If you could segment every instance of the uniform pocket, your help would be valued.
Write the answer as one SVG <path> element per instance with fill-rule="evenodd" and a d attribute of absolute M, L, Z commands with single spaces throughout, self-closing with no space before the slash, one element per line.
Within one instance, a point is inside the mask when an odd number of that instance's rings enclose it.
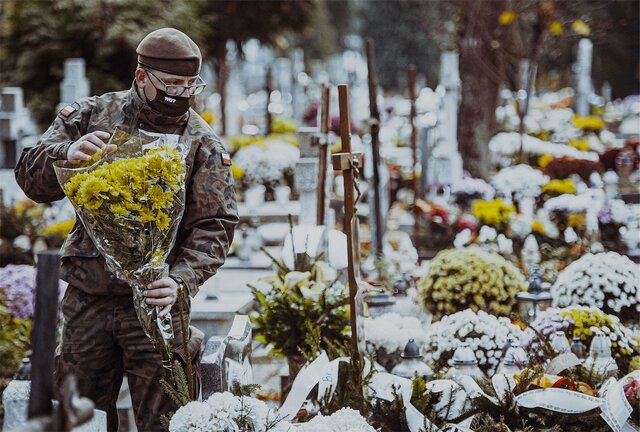
<path fill-rule="evenodd" d="M 61 249 L 61 257 L 64 258 L 72 257 L 93 258 L 98 257 L 100 254 L 91 238 L 80 221 L 76 220 L 74 227 L 65 241 Z"/>

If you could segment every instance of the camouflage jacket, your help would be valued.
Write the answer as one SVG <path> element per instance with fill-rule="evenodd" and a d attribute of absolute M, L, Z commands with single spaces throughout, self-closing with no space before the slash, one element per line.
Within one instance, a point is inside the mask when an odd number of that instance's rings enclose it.
<path fill-rule="evenodd" d="M 224 262 L 238 222 L 238 217 L 231 173 L 221 142 L 200 116 L 192 110 L 178 119 L 165 117 L 153 112 L 137 93 L 135 83 L 131 89 L 78 100 L 59 112 L 55 120 L 41 138 L 37 146 L 24 150 L 15 169 L 16 180 L 28 197 L 38 202 L 49 202 L 62 199 L 64 194 L 55 176 L 53 161 L 66 158 L 67 148 L 86 133 L 101 131 L 112 133 L 116 127 L 133 134 L 140 129 L 153 132 L 180 134 L 183 140 L 191 144 L 186 160 L 187 169 L 185 210 L 177 235 L 176 243 L 169 256 L 170 275 L 181 277 L 193 297 L 199 286 L 217 271 Z M 124 295 L 132 293 L 128 285 L 114 276 L 106 267 L 105 262 L 78 219 L 62 248 L 61 278 L 89 293 L 99 295 Z"/>

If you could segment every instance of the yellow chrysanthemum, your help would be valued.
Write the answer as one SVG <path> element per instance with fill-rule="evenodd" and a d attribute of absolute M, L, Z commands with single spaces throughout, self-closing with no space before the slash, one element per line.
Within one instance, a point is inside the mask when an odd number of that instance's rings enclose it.
<path fill-rule="evenodd" d="M 542 187 L 542 192 L 547 192 L 558 195 L 565 194 L 576 194 L 576 185 L 572 180 L 568 179 L 554 179 L 549 182 Z"/>
<path fill-rule="evenodd" d="M 55 224 L 50 225 L 42 229 L 42 234 L 45 236 L 59 236 L 63 238 L 66 238 L 73 227 L 75 223 L 75 219 L 67 219 L 69 220 L 62 221 Z"/>
<path fill-rule="evenodd" d="M 590 35 L 590 30 L 591 30 L 588 24 L 586 24 L 583 20 L 579 19 L 575 21 L 574 21 L 572 25 L 572 30 L 577 34 L 581 36 L 585 36 L 585 37 Z"/>
<path fill-rule="evenodd" d="M 518 14 L 514 11 L 503 11 L 500 15 L 498 19 L 499 23 L 502 25 L 506 25 L 510 24 L 515 21 L 518 17 Z"/>
<path fill-rule="evenodd" d="M 539 234 L 544 234 L 545 231 L 544 226 L 542 222 L 538 220 L 534 220 L 532 223 L 532 231 Z"/>
<path fill-rule="evenodd" d="M 582 116 L 575 114 L 572 120 L 573 125 L 577 128 L 583 130 L 596 132 L 602 130 L 605 126 L 604 122 L 601 118 L 594 116 Z"/>
<path fill-rule="evenodd" d="M 590 150 L 589 142 L 588 142 L 587 138 L 583 138 L 579 139 L 571 139 L 568 141 L 568 145 L 577 149 L 581 151 L 585 151 L 585 152 Z"/>
<path fill-rule="evenodd" d="M 163 231 L 168 230 L 171 221 L 167 214 L 161 211 L 157 214 L 155 221 L 158 228 Z"/>
<path fill-rule="evenodd" d="M 586 215 L 583 213 L 572 213 L 568 215 L 567 220 L 567 224 L 572 227 L 575 228 L 579 228 L 584 227 L 584 226 L 586 222 Z"/>
<path fill-rule="evenodd" d="M 212 112 L 210 111 L 204 111 L 200 113 L 200 115 L 205 122 L 210 125 L 212 125 L 213 124 L 214 116 Z"/>
<path fill-rule="evenodd" d="M 542 154 L 538 159 L 538 165 L 540 168 L 544 168 L 546 166 L 554 159 L 552 155 L 548 154 Z"/>
<path fill-rule="evenodd" d="M 550 23 L 549 30 L 550 34 L 554 36 L 559 36 L 563 34 L 564 30 L 563 26 L 562 25 L 559 21 L 555 20 Z"/>
<path fill-rule="evenodd" d="M 156 222 L 157 227 L 162 230 L 168 229 L 170 221 L 166 212 L 171 208 L 175 194 L 180 189 L 185 177 L 185 173 L 180 154 L 176 148 L 164 148 L 150 150 L 141 156 L 104 163 L 91 171 L 77 174 L 70 179 L 64 186 L 65 193 L 76 206 L 83 207 L 106 216 L 124 217 L 130 215 L 141 223 Z"/>
<path fill-rule="evenodd" d="M 245 172 L 245 171 L 236 164 L 232 163 L 231 169 L 233 177 L 236 181 L 240 181 L 244 178 Z"/>
<path fill-rule="evenodd" d="M 515 206 L 505 204 L 502 199 L 488 201 L 480 200 L 475 201 L 472 207 L 472 212 L 475 218 L 479 220 L 482 223 L 496 227 L 497 227 L 505 223 L 509 220 L 511 214 L 515 212 Z"/>

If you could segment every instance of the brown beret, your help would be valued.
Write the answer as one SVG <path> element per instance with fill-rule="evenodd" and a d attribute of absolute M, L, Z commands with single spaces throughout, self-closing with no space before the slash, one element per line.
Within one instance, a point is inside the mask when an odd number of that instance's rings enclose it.
<path fill-rule="evenodd" d="M 138 57 L 138 62 L 142 65 L 152 69 L 180 76 L 194 76 L 199 74 L 202 60 L 200 49 L 185 33 L 173 28 L 161 28 L 150 33 L 140 42 L 136 50 Z"/>

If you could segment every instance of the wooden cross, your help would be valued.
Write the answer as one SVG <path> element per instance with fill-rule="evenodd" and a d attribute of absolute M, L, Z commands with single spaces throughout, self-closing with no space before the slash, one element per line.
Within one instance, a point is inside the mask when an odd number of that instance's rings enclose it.
<path fill-rule="evenodd" d="M 328 152 L 329 144 L 330 116 L 330 87 L 325 84 L 322 87 L 322 93 L 320 111 L 320 136 L 318 137 L 317 144 L 319 147 L 319 164 L 318 175 L 317 198 L 317 216 L 316 223 L 318 226 L 325 225 L 326 191 L 325 191 L 327 171 Z"/>
<path fill-rule="evenodd" d="M 409 65 L 408 70 L 408 79 L 409 95 L 411 107 L 409 120 L 410 120 L 411 129 L 410 144 L 412 152 L 412 178 L 411 187 L 413 192 L 414 212 L 415 214 L 416 208 L 415 204 L 418 198 L 418 184 L 416 167 L 417 163 L 417 130 L 415 122 L 416 114 L 416 67 L 413 65 Z"/>
<path fill-rule="evenodd" d="M 358 221 L 356 214 L 356 206 L 361 195 L 355 178 L 363 166 L 363 152 L 351 152 L 351 139 L 349 105 L 349 92 L 348 85 L 339 85 L 340 130 L 342 147 L 341 152 L 332 156 L 332 163 L 334 171 L 342 171 L 344 182 L 345 229 L 347 237 L 348 259 L 348 276 L 350 315 L 352 333 L 351 338 L 352 352 L 362 355 L 365 351 L 364 325 L 363 314 L 363 294 L 359 289 L 360 275 Z"/>
<path fill-rule="evenodd" d="M 366 39 L 366 50 L 368 73 L 368 80 L 370 107 L 370 128 L 372 152 L 373 176 L 373 188 L 374 192 L 373 197 L 373 221 L 375 244 L 375 255 L 377 260 L 382 257 L 383 249 L 383 235 L 384 231 L 382 215 L 379 164 L 380 164 L 379 141 L 380 114 L 378 109 L 377 100 L 377 93 L 376 89 L 377 85 L 375 73 L 375 62 L 373 46 L 373 41 L 370 39 Z"/>

